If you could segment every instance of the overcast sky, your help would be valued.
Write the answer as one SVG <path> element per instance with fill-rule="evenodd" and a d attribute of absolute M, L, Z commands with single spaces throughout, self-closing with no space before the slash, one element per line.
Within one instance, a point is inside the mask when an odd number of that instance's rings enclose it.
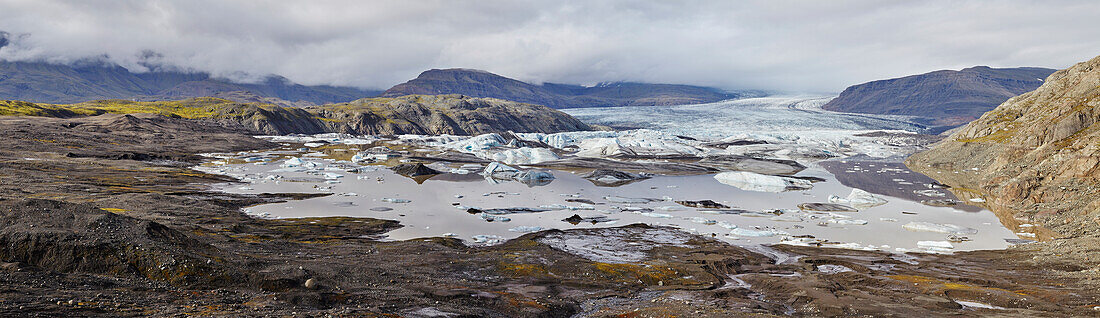
<path fill-rule="evenodd" d="M 333 84 L 382 89 L 412 78 L 425 69 L 458 67 L 482 69 L 526 81 L 586 84 L 620 80 L 704 85 L 730 89 L 758 89 L 799 92 L 836 92 L 851 84 L 942 69 L 957 69 L 977 65 L 1000 67 L 1037 66 L 1060 68 L 1100 55 L 1100 1 L 626 1 L 412 1 L 236 1 L 214 0 L 146 1 L 82 1 L 0 0 L 0 30 L 8 34 L 0 43 L 0 59 L 64 62 L 100 56 L 138 72 L 142 59 L 239 79 L 277 73 L 303 84 Z"/>

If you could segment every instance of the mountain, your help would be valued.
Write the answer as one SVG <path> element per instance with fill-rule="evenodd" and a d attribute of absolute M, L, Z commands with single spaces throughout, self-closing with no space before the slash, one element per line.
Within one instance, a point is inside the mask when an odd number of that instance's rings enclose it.
<path fill-rule="evenodd" d="M 416 94 L 423 95 L 458 94 L 476 97 L 489 97 L 548 106 L 554 108 L 599 107 L 667 105 L 709 103 L 739 97 L 739 94 L 728 93 L 712 88 L 685 85 L 636 83 L 628 82 L 606 83 L 591 87 L 575 85 L 547 83 L 539 85 L 531 84 L 484 71 L 467 69 L 433 69 L 421 73 L 417 78 L 395 86 L 382 93 L 381 97 L 393 97 Z"/>
<path fill-rule="evenodd" d="M 33 116 L 67 118 L 93 116 L 107 113 L 118 114 L 133 114 L 148 113 L 199 120 L 212 120 L 238 123 L 258 133 L 271 135 L 310 134 L 333 132 L 361 135 L 430 134 L 474 135 L 488 133 L 523 132 L 551 133 L 569 131 L 591 130 L 592 128 L 567 114 L 544 106 L 487 98 L 477 98 L 459 95 L 412 95 L 393 98 L 367 98 L 345 103 L 305 107 L 285 107 L 264 103 L 242 103 L 220 98 L 206 97 L 174 101 L 145 102 L 125 100 L 103 100 L 65 105 L 41 104 L 18 101 L 0 101 L 0 116 Z"/>
<path fill-rule="evenodd" d="M 1042 225 L 1054 231 L 1055 235 L 1067 237 L 1089 236 L 1100 239 L 1100 187 L 1100 143 L 1100 56 L 1052 74 L 1038 89 L 1012 98 L 959 130 L 930 150 L 912 156 L 906 163 L 912 168 L 953 186 L 961 197 L 984 197 L 985 205 L 1002 217 L 1002 222 L 1011 229 L 1034 230 L 1017 227 L 1023 223 Z M 1042 238 L 1046 235 L 1041 230 L 1038 237 Z"/>
<path fill-rule="evenodd" d="M 349 87 L 323 86 L 306 86 L 293 83 L 282 77 L 272 76 L 259 83 L 236 83 L 223 79 L 214 78 L 210 74 L 172 71 L 155 71 L 143 73 L 134 73 L 120 66 L 95 61 L 75 63 L 71 65 L 53 64 L 41 62 L 16 62 L 0 61 L 0 99 L 7 99 L 46 103 L 75 103 L 99 99 L 175 100 L 234 92 L 245 92 L 267 98 L 273 98 L 272 102 L 289 105 L 310 105 L 350 101 L 365 97 L 376 96 L 379 92 Z"/>
<path fill-rule="evenodd" d="M 827 110 L 842 112 L 916 116 L 928 118 L 932 124 L 947 126 L 957 126 L 975 119 L 1011 97 L 1033 90 L 1043 84 L 1043 80 L 1056 70 L 1030 67 L 1012 68 L 992 68 L 984 66 L 977 66 L 956 71 L 944 70 L 898 78 L 875 81 L 848 87 L 840 95 L 823 106 Z"/>

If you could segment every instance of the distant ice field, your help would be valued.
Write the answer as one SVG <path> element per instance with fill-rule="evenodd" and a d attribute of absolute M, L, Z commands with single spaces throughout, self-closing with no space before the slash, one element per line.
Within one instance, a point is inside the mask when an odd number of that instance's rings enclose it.
<path fill-rule="evenodd" d="M 721 138 L 748 133 L 771 132 L 800 132 L 850 130 L 903 130 L 913 132 L 924 132 L 929 127 L 910 121 L 913 117 L 840 113 L 820 109 L 834 96 L 772 96 L 766 97 L 739 99 L 706 104 L 663 106 L 639 106 L 561 109 L 565 112 L 587 123 L 616 127 L 647 128 L 674 134 L 702 138 Z"/>

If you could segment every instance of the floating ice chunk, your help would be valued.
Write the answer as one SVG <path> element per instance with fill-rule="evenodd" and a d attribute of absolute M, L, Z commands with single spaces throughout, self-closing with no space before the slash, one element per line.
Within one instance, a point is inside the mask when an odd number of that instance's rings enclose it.
<path fill-rule="evenodd" d="M 986 200 L 982 198 L 972 198 L 967 201 L 978 203 L 982 203 L 987 201 Z"/>
<path fill-rule="evenodd" d="M 519 170 L 503 164 L 496 162 L 491 162 L 483 171 L 483 175 L 489 176 L 500 179 L 509 179 L 515 176 L 519 171 Z"/>
<path fill-rule="evenodd" d="M 944 224 L 925 222 L 910 222 L 903 225 L 903 228 L 910 231 L 927 232 L 962 235 L 973 234 L 977 233 L 976 229 L 961 226 L 952 224 Z"/>
<path fill-rule="evenodd" d="M 294 158 L 288 159 L 281 164 L 280 166 L 285 167 L 298 167 L 302 165 L 304 161 L 301 158 L 295 157 Z"/>
<path fill-rule="evenodd" d="M 786 177 L 774 176 L 741 171 L 737 172 L 723 172 L 715 175 L 714 178 L 720 182 L 729 185 L 748 191 L 771 192 L 781 192 L 789 190 L 802 190 L 812 188 L 812 183 L 808 180 Z"/>
<path fill-rule="evenodd" d="M 518 181 L 527 183 L 528 182 L 547 181 L 556 179 L 552 173 L 545 171 L 524 171 L 515 174 L 512 178 Z"/>
<path fill-rule="evenodd" d="M 669 214 L 658 213 L 650 212 L 638 212 L 639 215 L 656 218 L 672 218 L 673 216 Z"/>
<path fill-rule="evenodd" d="M 730 235 L 738 236 L 757 237 L 769 237 L 779 235 L 788 235 L 790 234 L 784 231 L 769 229 L 763 229 L 755 230 L 757 229 L 740 228 L 736 228 L 730 231 Z"/>
<path fill-rule="evenodd" d="M 372 211 L 381 212 L 391 211 L 394 209 L 387 207 L 375 207 L 373 208 L 368 209 Z"/>
<path fill-rule="evenodd" d="M 524 147 L 522 148 L 506 150 L 486 155 L 487 159 L 502 162 L 506 164 L 519 165 L 534 164 L 561 159 L 558 155 L 546 148 L 534 148 Z"/>
<path fill-rule="evenodd" d="M 568 206 L 560 204 L 551 204 L 547 205 L 541 205 L 538 207 L 542 209 L 555 210 L 561 210 L 566 209 L 569 207 Z"/>
<path fill-rule="evenodd" d="M 730 230 L 738 228 L 736 225 L 722 221 L 718 222 L 717 221 L 716 225 Z"/>
<path fill-rule="evenodd" d="M 507 217 L 496 215 L 494 215 L 482 212 L 479 215 L 480 218 L 488 222 L 507 222 L 511 221 L 511 219 Z"/>
<path fill-rule="evenodd" d="M 714 220 L 707 219 L 702 217 L 693 217 L 689 218 L 684 218 L 692 222 L 697 223 L 710 225 L 718 223 Z"/>
<path fill-rule="evenodd" d="M 384 202 L 395 203 L 410 203 L 411 201 L 406 199 L 394 198 L 383 198 L 380 200 Z"/>
<path fill-rule="evenodd" d="M 831 223 L 842 225 L 864 225 L 868 224 L 868 221 L 864 220 L 852 219 L 832 219 L 828 221 Z"/>
<path fill-rule="evenodd" d="M 476 136 L 461 140 L 450 142 L 443 145 L 444 148 L 454 149 L 462 152 L 471 153 L 475 153 L 494 148 L 503 146 L 507 143 L 505 139 L 496 133 L 490 133 Z"/>
<path fill-rule="evenodd" d="M 637 204 L 653 202 L 661 200 L 646 198 L 633 198 L 617 196 L 606 196 L 603 198 L 609 202 L 616 203 Z"/>
<path fill-rule="evenodd" d="M 520 226 L 509 229 L 509 231 L 522 233 L 535 232 L 542 231 L 544 228 L 536 226 Z"/>
<path fill-rule="evenodd" d="M 925 190 L 915 190 L 913 191 L 915 194 L 932 197 L 944 197 L 945 195 L 944 193 L 933 189 L 927 189 Z"/>
<path fill-rule="evenodd" d="M 917 241 L 917 247 L 927 248 L 950 249 L 954 249 L 953 245 L 949 242 L 945 241 Z"/>
<path fill-rule="evenodd" d="M 329 180 L 333 180 L 344 177 L 343 175 L 335 173 L 324 173 L 323 176 L 324 178 Z"/>
<path fill-rule="evenodd" d="M 847 198 L 849 204 L 859 209 L 865 209 L 886 204 L 888 201 L 880 197 L 860 189 L 853 189 Z"/>
<path fill-rule="evenodd" d="M 477 244 L 487 245 L 496 245 L 505 242 L 505 238 L 495 235 L 472 235 L 473 242 Z"/>
<path fill-rule="evenodd" d="M 770 218 L 770 220 L 774 221 L 787 222 L 800 222 L 804 220 L 800 217 L 796 215 L 790 214 L 783 214 L 781 215 L 775 216 Z"/>

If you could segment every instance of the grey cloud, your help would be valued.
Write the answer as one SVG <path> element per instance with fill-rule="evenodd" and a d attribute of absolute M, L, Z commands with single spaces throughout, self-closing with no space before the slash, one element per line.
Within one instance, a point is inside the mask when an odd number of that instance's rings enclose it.
<path fill-rule="evenodd" d="M 620 80 L 698 84 L 733 89 L 764 89 L 786 91 L 837 91 L 850 84 L 941 69 L 955 69 L 977 65 L 1064 67 L 1100 54 L 1100 1 L 933 1 L 917 2 L 849 1 L 361 1 L 342 0 L 301 2 L 279 1 L 102 1 L 6 1 L 0 5 L 0 30 L 22 35 L 0 50 L 0 58 L 10 60 L 45 60 L 62 63 L 100 56 L 138 72 L 156 64 L 200 71 L 245 81 L 276 73 L 305 84 L 331 84 L 383 88 L 404 81 L 429 68 L 460 67 L 477 68 L 533 82 L 591 83 Z"/>

